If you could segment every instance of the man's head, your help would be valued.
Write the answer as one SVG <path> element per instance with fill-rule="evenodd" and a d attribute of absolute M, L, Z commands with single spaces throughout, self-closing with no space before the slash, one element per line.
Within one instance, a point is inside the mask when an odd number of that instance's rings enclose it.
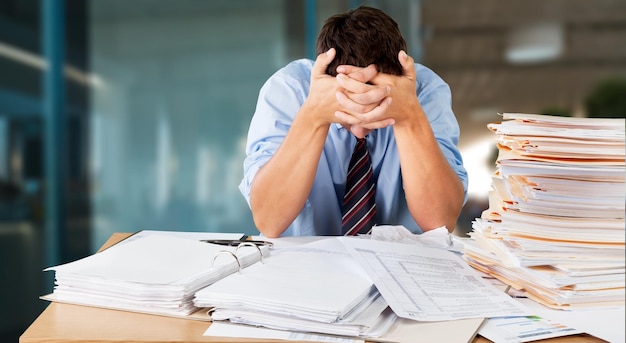
<path fill-rule="evenodd" d="M 331 48 L 336 48 L 336 56 L 327 69 L 327 74 L 337 76 L 336 67 L 343 64 L 364 67 L 375 63 L 379 72 L 396 75 L 402 75 L 402 67 L 397 57 L 400 50 L 407 50 L 406 43 L 396 22 L 384 12 L 375 8 L 363 6 L 345 13 L 332 16 L 326 20 L 317 38 L 316 47 L 317 55 Z"/>

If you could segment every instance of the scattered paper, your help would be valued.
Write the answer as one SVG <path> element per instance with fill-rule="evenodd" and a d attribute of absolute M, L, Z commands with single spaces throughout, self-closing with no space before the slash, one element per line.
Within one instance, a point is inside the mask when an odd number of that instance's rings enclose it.
<path fill-rule="evenodd" d="M 371 239 L 381 241 L 407 243 L 413 243 L 422 246 L 447 249 L 452 248 L 454 243 L 448 229 L 444 226 L 419 234 L 415 234 L 413 233 L 405 227 L 400 225 L 396 226 L 386 225 L 374 226 L 371 233 Z"/>
<path fill-rule="evenodd" d="M 518 316 L 516 317 L 501 317 L 488 319 L 479 330 L 480 335 L 494 342 L 505 343 L 519 343 L 570 335 L 583 333 L 579 330 L 556 321 L 538 316 Z"/>
<path fill-rule="evenodd" d="M 364 343 L 363 339 L 347 338 L 343 337 L 317 334 L 296 332 L 263 328 L 253 326 L 232 324 L 225 322 L 213 322 L 205 332 L 203 336 L 224 337 L 232 337 L 256 339 L 277 339 L 293 341 L 306 341 L 325 342 L 348 343 Z"/>
<path fill-rule="evenodd" d="M 625 310 L 624 306 L 618 306 L 611 308 L 568 311 L 551 309 L 536 302 L 530 299 L 522 299 L 514 299 L 528 308 L 534 313 L 543 318 L 547 318 L 554 322 L 559 322 L 569 327 L 573 327 L 588 334 L 610 342 L 626 342 L 625 329 L 626 322 L 625 317 Z"/>
<path fill-rule="evenodd" d="M 390 306 L 399 317 L 423 321 L 433 321 L 518 315 L 533 315 L 525 307 L 513 301 L 510 297 L 487 282 L 459 256 L 447 250 L 427 247 L 419 247 L 409 244 L 358 239 L 347 237 L 340 238 L 348 250 L 370 276 L 378 289 Z"/>

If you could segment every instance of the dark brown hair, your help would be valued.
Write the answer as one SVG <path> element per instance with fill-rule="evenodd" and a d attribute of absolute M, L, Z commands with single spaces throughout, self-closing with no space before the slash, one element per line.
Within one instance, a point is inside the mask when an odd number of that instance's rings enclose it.
<path fill-rule="evenodd" d="M 379 72 L 396 75 L 402 75 L 402 67 L 398 60 L 398 53 L 402 50 L 407 51 L 406 43 L 400 31 L 397 23 L 388 15 L 380 9 L 366 6 L 361 6 L 345 13 L 334 15 L 328 18 L 324 23 L 317 38 L 316 47 L 317 54 L 321 54 L 331 48 L 336 48 L 336 56 L 327 69 L 327 75 L 336 76 L 336 67 L 345 64 L 365 67 L 371 64 L 375 64 Z"/>

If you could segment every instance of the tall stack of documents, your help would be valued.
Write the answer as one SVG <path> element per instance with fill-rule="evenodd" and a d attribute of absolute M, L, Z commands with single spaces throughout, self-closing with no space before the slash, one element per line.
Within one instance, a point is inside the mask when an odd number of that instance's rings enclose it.
<path fill-rule="evenodd" d="M 475 268 L 491 275 L 517 289 L 524 290 L 528 297 L 551 308 L 568 309 L 615 306 L 624 306 L 625 282 L 625 205 L 626 198 L 625 167 L 625 120 L 621 118 L 612 119 L 560 117 L 544 115 L 504 113 L 502 122 L 489 124 L 488 128 L 496 134 L 498 151 L 497 168 L 492 178 L 492 189 L 489 195 L 489 207 L 472 224 L 471 239 L 464 248 L 464 258 Z"/>

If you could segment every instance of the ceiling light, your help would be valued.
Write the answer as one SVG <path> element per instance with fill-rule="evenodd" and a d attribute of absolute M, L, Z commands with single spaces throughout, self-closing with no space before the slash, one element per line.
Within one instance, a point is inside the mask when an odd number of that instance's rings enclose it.
<path fill-rule="evenodd" d="M 505 53 L 506 62 L 517 64 L 534 63 L 548 62 L 559 58 L 563 54 L 564 38 L 563 25 L 560 23 L 535 23 L 514 27 L 509 33 L 507 40 L 507 47 Z"/>
<path fill-rule="evenodd" d="M 47 69 L 47 61 L 40 56 L 14 46 L 0 42 L 0 56 L 4 57 L 25 65 L 38 69 L 43 70 Z M 89 86 L 94 86 L 98 87 L 103 85 L 103 81 L 98 75 L 86 73 L 70 65 L 66 65 L 64 69 L 65 71 L 65 75 L 70 79 L 82 84 Z"/>

